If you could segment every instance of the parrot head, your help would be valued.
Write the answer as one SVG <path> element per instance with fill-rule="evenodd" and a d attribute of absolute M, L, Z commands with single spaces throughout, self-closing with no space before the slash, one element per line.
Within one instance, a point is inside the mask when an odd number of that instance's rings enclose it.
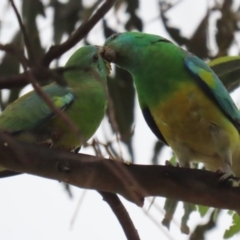
<path fill-rule="evenodd" d="M 153 44 L 156 42 L 162 41 L 166 42 L 171 43 L 171 42 L 164 38 L 160 37 L 156 35 L 149 34 L 145 34 L 140 32 L 125 32 L 123 33 L 118 33 L 111 36 L 106 40 L 104 45 L 104 49 L 102 53 L 103 58 L 107 60 L 108 62 L 112 62 L 123 68 L 127 70 L 132 70 L 138 65 L 138 61 L 142 59 L 141 55 L 145 53 L 146 48 L 151 44 Z"/>
<path fill-rule="evenodd" d="M 104 45 L 104 49 L 102 53 L 103 58 L 109 62 L 113 62 L 122 67 L 125 68 L 125 64 L 129 66 L 128 59 L 129 58 L 133 58 L 134 50 L 136 49 L 135 42 L 134 37 L 135 39 L 135 34 L 137 34 L 137 32 L 129 32 L 127 33 L 118 33 L 111 36 L 107 39 Z M 131 53 L 133 54 L 128 54 Z"/>
<path fill-rule="evenodd" d="M 102 47 L 90 45 L 88 46 L 84 46 L 79 49 L 70 57 L 65 66 L 66 70 L 66 75 L 70 74 L 78 74 L 78 69 L 80 73 L 82 70 L 90 71 L 94 71 L 100 75 L 103 79 L 106 79 L 106 77 L 110 72 L 111 68 L 109 63 L 101 57 L 103 56 L 101 55 L 104 47 Z"/>

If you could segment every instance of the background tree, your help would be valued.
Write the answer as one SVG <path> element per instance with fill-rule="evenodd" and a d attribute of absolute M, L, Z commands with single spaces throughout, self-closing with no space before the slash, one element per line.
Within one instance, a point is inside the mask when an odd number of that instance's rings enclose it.
<path fill-rule="evenodd" d="M 172 24 L 172 20 L 177 22 L 181 14 L 187 14 L 191 11 L 186 0 L 182 1 L 153 0 L 159 14 L 156 19 L 154 15 L 150 22 L 146 22 L 139 13 L 141 4 L 147 0 L 118 0 L 94 1 L 68 0 L 64 1 L 56 0 L 43 1 L 37 0 L 15 0 L 17 8 L 13 1 L 5 1 L 2 12 L 1 25 L 2 34 L 0 48 L 3 52 L 0 67 L 0 85 L 2 89 L 10 89 L 1 91 L 0 104 L 2 111 L 9 103 L 18 98 L 24 87 L 31 82 L 31 76 L 35 79 L 34 83 L 44 85 L 54 80 L 59 81 L 58 73 L 64 59 L 64 53 L 68 54 L 82 44 L 103 44 L 104 39 L 116 32 L 133 30 L 144 31 L 151 22 L 156 21 L 165 29 L 164 33 L 155 29 L 154 33 L 166 36 L 203 59 L 208 60 L 228 55 L 231 51 L 238 56 L 239 46 L 238 40 L 239 4 L 235 1 L 209 1 L 206 5 L 206 12 L 189 38 L 182 33 L 188 26 L 179 27 Z M 163 218 L 163 225 L 169 227 L 178 204 L 178 200 L 188 200 L 194 203 L 204 203 L 209 206 L 222 207 L 228 205 L 221 205 L 224 200 L 224 196 L 231 199 L 229 208 L 233 210 L 240 198 L 239 191 L 230 189 L 228 185 L 216 190 L 216 186 L 217 176 L 201 171 L 165 168 L 152 167 L 148 173 L 153 178 L 146 187 L 141 180 L 141 171 L 147 174 L 147 170 L 139 168 L 134 165 L 131 172 L 140 185 L 145 187 L 150 193 L 137 192 L 136 196 L 116 188 L 112 191 L 123 195 L 133 202 L 142 205 L 142 197 L 149 196 L 153 191 L 150 186 L 161 185 L 161 179 L 155 178 L 161 170 L 170 172 L 172 178 L 165 183 L 165 192 L 154 194 L 175 198 L 166 200 L 164 207 L 166 214 L 162 217 L 159 213 L 156 217 L 158 222 Z M 114 67 L 113 72 L 108 81 L 109 95 L 109 107 L 106 118 L 110 125 L 105 126 L 105 134 L 102 142 L 94 138 L 86 147 L 98 157 L 110 157 L 116 159 L 132 160 L 135 164 L 140 162 L 136 154 L 144 149 L 135 148 L 133 142 L 135 134 L 135 92 L 131 77 L 126 71 Z M 228 89 L 232 91 L 238 87 L 240 78 L 239 67 L 239 58 L 224 58 L 223 60 L 211 62 L 211 66 L 221 78 Z M 174 176 L 188 176 L 187 180 L 194 184 L 198 173 L 206 189 L 211 189 L 218 191 L 204 201 L 201 199 L 194 201 L 194 194 L 190 192 L 184 193 L 185 182 L 178 181 L 182 189 L 180 196 L 166 190 L 174 180 Z M 122 226 L 128 239 L 140 239 L 127 213 L 116 195 L 101 192 L 104 198 L 110 205 Z M 215 227 L 219 218 L 226 218 L 226 214 L 220 214 L 221 210 L 200 206 L 198 210 L 202 216 L 206 215 L 208 219 L 207 223 L 197 226 L 186 239 L 203 239 L 207 231 Z M 10 151 L 0 147 L 2 156 L 13 157 L 13 152 L 19 153 L 16 146 L 26 149 L 29 156 L 35 156 L 36 161 L 56 159 L 71 159 L 70 155 L 59 155 L 55 152 L 44 150 L 45 155 L 37 154 L 38 149 L 23 145 L 14 144 Z M 15 166 L 13 161 L 11 168 L 63 181 L 63 172 L 56 173 L 39 172 L 33 163 L 26 165 Z M 163 164 L 166 159 L 164 152 L 169 151 L 156 139 L 152 151 L 152 158 L 148 163 L 146 158 L 144 163 Z M 196 210 L 196 206 L 184 203 L 183 207 L 179 206 L 182 216 L 181 231 L 185 233 L 189 232 L 188 222 L 190 214 Z M 225 232 L 225 237 L 231 236 L 240 230 L 240 223 L 239 216 L 230 213 L 235 224 L 230 230 Z M 15 12 L 16 20 L 10 20 L 20 25 L 16 29 L 8 27 L 8 22 L 4 20 L 4 12 Z M 80 186 L 100 190 L 109 190 L 109 185 L 102 188 L 94 184 L 82 185 L 81 179 L 75 184 L 70 176 L 69 183 Z M 124 171 L 118 176 L 113 167 L 111 171 L 114 178 L 127 179 Z M 96 182 L 106 182 L 110 179 L 103 174 L 95 177 Z M 184 12 L 175 16 L 171 13 L 178 10 L 178 8 L 185 8 Z M 8 30 L 13 36 L 6 41 L 4 35 Z M 51 25 L 47 27 L 52 38 L 42 28 L 46 24 Z M 70 186 L 65 184 L 68 195 L 72 195 Z M 2 136 L 0 143 L 12 140 Z M 174 239 L 180 239 L 178 234 L 172 234 Z M 153 204 L 152 208 L 160 203 L 156 200 Z M 87 157 L 81 156 L 84 162 Z M 170 159 L 174 163 L 174 156 Z M 230 226 L 226 225 L 224 231 Z M 103 173 L 108 171 L 103 169 Z M 105 15 L 110 10 L 109 14 Z"/>

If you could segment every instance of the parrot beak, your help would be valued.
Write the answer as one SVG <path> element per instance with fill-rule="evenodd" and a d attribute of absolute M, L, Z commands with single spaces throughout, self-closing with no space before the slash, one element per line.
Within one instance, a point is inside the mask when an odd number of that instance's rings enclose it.
<path fill-rule="evenodd" d="M 104 53 L 105 49 L 103 46 L 95 45 L 95 46 L 98 50 L 99 54 L 102 55 Z"/>
<path fill-rule="evenodd" d="M 104 47 L 104 49 L 102 53 L 101 54 L 104 59 L 109 62 L 115 62 L 116 56 L 116 54 L 114 50 L 109 47 Z"/>
<path fill-rule="evenodd" d="M 107 76 L 109 76 L 111 72 L 112 69 L 111 66 L 110 62 L 109 62 L 104 59 L 105 66 L 106 68 Z M 100 55 L 103 57 L 103 56 L 105 52 L 105 48 L 101 46 L 96 45 L 96 46 L 98 50 Z"/>
<path fill-rule="evenodd" d="M 111 65 L 108 61 L 104 60 L 104 61 L 106 68 L 107 72 L 107 76 L 109 76 L 111 72 L 112 68 L 111 69 Z"/>

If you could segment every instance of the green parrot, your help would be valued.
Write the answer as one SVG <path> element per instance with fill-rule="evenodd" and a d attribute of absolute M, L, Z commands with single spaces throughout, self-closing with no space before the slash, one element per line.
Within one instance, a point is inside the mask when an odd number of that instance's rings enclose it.
<path fill-rule="evenodd" d="M 240 177 L 240 140 L 239 136 L 240 126 L 240 114 L 229 94 L 215 73 L 200 59 L 191 53 L 186 51 L 164 38 L 156 35 L 136 32 L 126 32 L 113 35 L 107 39 L 104 45 L 103 57 L 107 60 L 130 72 L 135 83 L 139 102 L 143 115 L 149 127 L 159 140 L 170 146 L 176 155 L 181 166 L 189 166 L 192 161 L 203 162 L 208 170 L 214 171 L 222 170 L 223 174 L 219 180 L 223 180 L 233 174 Z"/>
<path fill-rule="evenodd" d="M 54 83 L 44 86 L 42 89 L 51 99 L 56 107 L 63 110 L 67 115 L 75 124 L 78 128 L 81 136 L 71 131 L 66 123 L 50 109 L 43 99 L 34 91 L 32 91 L 21 97 L 8 106 L 0 115 L 0 131 L 9 133 L 18 139 L 26 142 L 46 145 L 53 148 L 63 149 L 67 151 L 74 151 L 87 141 L 95 132 L 99 126 L 104 116 L 107 105 L 107 96 L 106 77 L 110 70 L 110 65 L 102 57 L 100 53 L 102 48 L 94 46 L 86 46 L 77 50 L 70 58 L 65 65 L 64 77 L 68 85 L 64 87 Z"/>

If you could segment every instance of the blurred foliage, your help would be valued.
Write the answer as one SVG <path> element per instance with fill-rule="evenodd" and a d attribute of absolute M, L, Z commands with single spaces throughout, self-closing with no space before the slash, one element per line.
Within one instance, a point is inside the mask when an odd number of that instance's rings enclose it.
<path fill-rule="evenodd" d="M 143 23 L 141 19 L 137 16 L 137 11 L 139 8 L 139 4 L 140 0 L 119 0 L 115 5 L 115 11 L 117 12 L 123 4 L 126 5 L 126 12 L 128 16 L 129 14 L 129 18 L 127 21 L 124 25 L 125 29 L 128 31 L 135 30 L 142 31 L 143 29 Z"/>
<path fill-rule="evenodd" d="M 43 46 L 42 48 L 39 32 L 39 30 L 37 26 L 37 17 L 40 15 L 44 17 L 45 17 L 45 11 L 43 3 L 39 0 L 31 1 L 33 0 L 23 0 L 22 3 L 22 15 L 24 23 L 29 34 L 30 32 L 31 34 L 31 42 L 33 46 L 35 56 L 38 56 L 39 60 L 42 55 L 43 55 L 44 51 Z M 33 59 L 29 59 L 30 61 Z"/>
<path fill-rule="evenodd" d="M 209 65 L 213 70 L 220 78 L 225 86 L 230 92 L 238 87 L 239 87 L 240 77 L 240 57 L 238 56 L 223 56 L 225 57 L 220 57 L 208 62 Z"/>
<path fill-rule="evenodd" d="M 240 77 L 240 57 L 231 57 L 227 56 L 231 47 L 236 44 L 235 37 L 239 30 L 240 10 L 233 7 L 233 1 L 229 0 L 215 1 L 213 6 L 209 7 L 190 37 L 187 37 L 182 34 L 182 29 L 177 26 L 173 26 L 171 22 L 174 17 L 169 18 L 168 13 L 171 9 L 177 8 L 184 0 L 180 1 L 162 0 L 155 0 L 159 9 L 159 15 L 157 20 L 161 21 L 170 38 L 178 44 L 192 52 L 201 58 L 208 60 L 218 58 L 208 63 L 219 76 L 230 92 L 239 87 Z M 43 55 L 47 50 L 42 45 L 37 18 L 39 17 L 46 18 L 46 12 L 51 9 L 53 13 L 52 25 L 53 33 L 52 42 L 59 44 L 63 41 L 63 37 L 70 36 L 77 26 L 88 19 L 96 9 L 102 1 L 98 0 L 93 1 L 92 5 L 85 6 L 81 0 L 65 0 L 67 1 L 55 0 L 44 1 L 38 0 L 22 0 L 22 5 L 21 14 L 30 37 L 31 44 L 33 49 L 33 56 L 37 59 L 29 59 L 39 61 Z M 131 76 L 125 71 L 116 67 L 108 81 L 109 95 L 113 104 L 115 115 L 114 123 L 110 121 L 113 131 L 117 130 L 113 127 L 116 125 L 121 137 L 121 141 L 126 144 L 133 161 L 134 157 L 134 150 L 132 146 L 132 138 L 134 130 L 134 124 L 135 92 Z M 145 23 L 139 14 L 140 0 L 118 0 L 114 7 L 116 22 L 123 28 L 128 31 L 133 30 L 143 31 Z M 0 76 L 7 76 L 19 73 L 20 69 L 19 61 L 14 57 L 5 53 L 1 59 L 0 68 Z M 204 239 L 204 233 L 216 225 L 216 220 L 220 213 L 213 211 L 207 224 L 198 226 L 191 235 L 190 239 Z M 174 213 L 177 207 L 178 202 L 174 200 L 166 200 L 165 205 L 166 214 L 162 224 L 169 227 Z M 187 224 L 191 212 L 195 210 L 195 206 L 188 204 L 184 204 L 184 213 L 181 227 L 183 232 L 189 232 Z M 240 228 L 240 223 L 238 215 L 233 214 L 233 226 L 226 232 L 224 237 L 227 238 L 235 234 Z M 158 159 L 164 146 L 162 143 L 156 140 L 153 151 L 152 161 L 153 165 L 159 163 Z M 119 31 L 119 28 L 113 29 L 108 26 L 109 22 L 105 19 L 102 19 L 102 29 L 105 39 L 114 33 Z M 1 95 L 0 100 L 1 108 L 4 109 L 6 105 L 17 98 L 21 89 L 16 89 L 12 88 L 9 97 L 3 103 Z M 23 51 L 22 37 L 18 30 L 9 43 L 17 47 Z M 202 217 L 209 211 L 209 207 L 198 206 L 198 210 Z M 210 39 L 215 42 L 217 49 L 216 53 L 212 55 L 213 50 L 209 48 Z M 209 19 L 216 19 L 211 21 L 212 27 L 215 31 L 209 31 Z M 125 16 L 124 20 L 120 19 L 118 12 Z M 172 157 L 170 162 L 175 164 L 176 158 Z M 211 18 L 216 13 L 220 14 L 218 18 Z M 185 12 L 190 11 L 190 9 L 186 9 Z M 88 43 L 86 39 L 84 43 Z"/>
<path fill-rule="evenodd" d="M 113 77 L 109 77 L 108 83 L 108 87 L 109 95 L 113 103 L 115 118 L 121 138 L 121 141 L 126 144 L 130 155 L 134 162 L 134 155 L 132 147 L 132 141 L 131 143 L 133 131 L 132 127 L 134 120 L 134 108 L 135 92 L 132 78 L 130 74 L 126 71 L 122 69 L 115 67 L 115 73 Z M 103 26 L 104 34 L 105 38 L 107 38 L 116 32 L 108 26 L 105 20 L 103 20 Z M 109 118 L 110 123 L 114 132 L 114 125 L 111 118 Z M 109 111 L 108 114 L 109 117 Z"/>
<path fill-rule="evenodd" d="M 193 240 L 206 239 L 205 236 L 206 233 L 211 230 L 215 227 L 216 227 L 216 223 L 219 217 L 220 210 L 213 210 L 207 222 L 208 223 L 198 225 L 195 229 L 191 234 L 190 236 L 190 240 Z"/>
<path fill-rule="evenodd" d="M 108 89 L 110 97 L 113 103 L 115 118 L 121 138 L 121 141 L 127 145 L 130 154 L 133 161 L 134 157 L 131 143 L 133 131 L 132 126 L 134 119 L 134 108 L 135 92 L 132 79 L 130 74 L 126 71 L 117 67 L 115 71 L 116 73 L 114 78 L 109 78 L 108 83 Z M 110 118 L 109 119 L 112 127 L 113 125 Z M 114 132 L 114 128 L 113 129 Z"/>
<path fill-rule="evenodd" d="M 72 0 L 65 3 L 63 3 L 57 0 L 51 0 L 50 5 L 48 5 L 54 9 L 53 27 L 54 35 L 55 36 L 53 36 L 55 44 L 59 44 L 61 41 L 64 34 L 70 35 L 73 31 L 80 18 L 83 9 L 82 2 L 79 0 Z"/>
<path fill-rule="evenodd" d="M 189 227 L 187 223 L 189 219 L 192 212 L 196 211 L 196 205 L 190 203 L 184 202 L 183 205 L 184 211 L 184 215 L 182 216 L 181 225 L 181 232 L 189 235 L 190 231 Z"/>
<path fill-rule="evenodd" d="M 5 54 L 1 60 L 0 69 L 0 75 L 2 76 L 6 76 L 19 73 L 20 65 L 19 60 L 14 56 L 9 54 Z M 17 31 L 12 40 L 10 43 L 23 52 L 22 39 L 20 31 Z"/>
<path fill-rule="evenodd" d="M 185 46 L 188 50 L 192 52 L 201 58 L 206 59 L 214 57 L 218 57 L 227 55 L 229 49 L 232 45 L 234 41 L 234 34 L 238 32 L 239 30 L 238 26 L 240 18 L 239 9 L 233 10 L 232 6 L 234 2 L 231 0 L 219 1 L 215 1 L 215 5 L 211 8 L 207 9 L 205 15 L 200 22 L 200 23 L 196 28 L 192 36 L 189 38 L 184 37 L 181 33 L 181 29 L 176 27 L 172 27 L 170 22 L 167 16 L 168 11 L 178 6 L 179 1 L 177 1 L 172 5 L 172 1 L 160 0 L 159 5 L 162 22 L 165 28 L 169 35 L 177 44 L 181 46 Z M 212 14 L 216 12 L 220 13 L 221 17 L 215 20 L 214 25 L 216 32 L 211 32 L 209 37 L 209 20 Z M 213 38 L 218 48 L 218 53 L 214 56 L 210 56 L 209 52 L 209 45 L 208 47 L 209 38 Z"/>
<path fill-rule="evenodd" d="M 166 199 L 164 206 L 165 214 L 165 215 L 162 221 L 162 225 L 168 228 L 169 229 L 170 229 L 170 225 L 172 220 L 177 207 L 179 202 L 176 200 L 170 199 Z"/>
<path fill-rule="evenodd" d="M 232 224 L 229 229 L 225 231 L 224 238 L 224 239 L 228 239 L 235 235 L 236 234 L 240 232 L 240 218 L 238 214 L 236 213 L 234 213 L 233 216 Z"/>
<path fill-rule="evenodd" d="M 152 164 L 158 164 L 159 162 L 159 156 L 161 152 L 162 148 L 163 150 L 164 145 L 162 141 L 156 141 L 154 147 L 153 152 L 153 156 L 151 160 Z"/>
<path fill-rule="evenodd" d="M 234 33 L 239 30 L 237 22 L 239 18 L 239 12 L 235 13 L 232 9 L 233 0 L 225 0 L 221 6 L 220 4 L 213 9 L 214 10 L 219 11 L 221 12 L 221 16 L 217 21 L 216 23 L 217 31 L 215 36 L 219 51 L 217 55 L 217 57 L 223 56 L 227 55 L 228 51 L 228 50 L 232 44 L 234 39 Z"/>
<path fill-rule="evenodd" d="M 202 218 L 203 217 L 204 217 L 210 208 L 206 206 L 198 205 L 198 210 Z"/>
<path fill-rule="evenodd" d="M 10 75 L 19 73 L 20 68 L 20 64 L 18 59 L 14 56 L 9 54 L 5 54 L 1 60 L 0 69 L 0 76 L 8 76 Z M 0 97 L 0 106 L 2 110 L 10 103 L 17 99 L 21 90 L 20 88 L 16 88 L 11 90 L 7 100 L 4 100 L 4 102 L 1 95 Z M 16 48 L 23 52 L 23 45 L 21 33 L 20 31 L 17 31 L 12 40 L 10 43 L 11 44 Z M 1 94 L 3 93 L 1 92 L 0 92 Z"/>

